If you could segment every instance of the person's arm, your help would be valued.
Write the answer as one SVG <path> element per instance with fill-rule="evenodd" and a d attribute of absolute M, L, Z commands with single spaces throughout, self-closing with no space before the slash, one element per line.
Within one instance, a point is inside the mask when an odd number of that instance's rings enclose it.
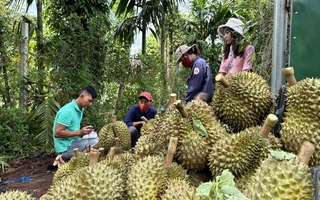
<path fill-rule="evenodd" d="M 137 127 L 141 126 L 145 124 L 145 122 L 140 119 L 141 120 L 135 120 L 140 116 L 138 116 L 139 114 L 137 113 L 139 108 L 137 105 L 135 105 L 131 107 L 127 113 L 124 119 L 124 121 L 129 128 L 129 126 L 133 126 Z"/>
<path fill-rule="evenodd" d="M 79 130 L 71 131 L 67 131 L 65 126 L 61 124 L 57 123 L 56 125 L 55 132 L 54 136 L 57 138 L 68 138 L 78 136 L 83 137 L 81 136 L 86 135 L 92 132 L 93 128 L 92 126 L 86 126 Z"/>
<path fill-rule="evenodd" d="M 254 46 L 250 45 L 248 45 L 245 49 L 245 51 L 243 57 L 244 61 L 243 64 L 242 71 L 248 71 L 252 69 L 253 68 L 253 64 L 252 57 L 255 52 Z"/>
<path fill-rule="evenodd" d="M 227 60 L 229 60 L 224 58 L 224 56 L 221 61 L 221 64 L 220 65 L 218 74 L 222 74 L 224 76 L 227 74 L 225 73 L 227 69 L 228 63 L 227 65 Z"/>

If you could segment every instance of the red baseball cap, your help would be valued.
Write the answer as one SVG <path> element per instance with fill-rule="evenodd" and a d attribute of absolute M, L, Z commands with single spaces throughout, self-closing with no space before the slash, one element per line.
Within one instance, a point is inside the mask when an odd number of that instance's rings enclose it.
<path fill-rule="evenodd" d="M 143 97 L 150 101 L 152 100 L 152 97 L 150 93 L 148 92 L 142 92 L 139 96 L 139 98 Z"/>

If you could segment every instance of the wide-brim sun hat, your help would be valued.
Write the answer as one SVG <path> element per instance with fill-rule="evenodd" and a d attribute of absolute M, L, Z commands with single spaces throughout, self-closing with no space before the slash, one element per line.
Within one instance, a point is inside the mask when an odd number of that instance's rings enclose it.
<path fill-rule="evenodd" d="M 190 46 L 184 45 L 179 46 L 176 50 L 175 55 L 176 59 L 176 63 L 177 65 L 180 61 L 181 63 L 181 59 L 185 53 L 186 53 L 193 47 L 197 45 L 195 44 L 194 44 Z"/>
<path fill-rule="evenodd" d="M 236 18 L 230 18 L 227 22 L 226 24 L 222 25 L 221 24 L 218 28 L 218 33 L 222 36 L 224 36 L 224 29 L 226 28 L 230 28 L 237 32 L 238 33 L 243 36 L 243 29 L 244 23 L 240 20 Z"/>

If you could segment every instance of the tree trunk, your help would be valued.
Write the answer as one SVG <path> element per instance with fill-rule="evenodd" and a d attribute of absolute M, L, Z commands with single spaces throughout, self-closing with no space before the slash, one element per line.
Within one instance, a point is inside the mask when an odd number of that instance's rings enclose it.
<path fill-rule="evenodd" d="M 168 80 L 170 80 L 171 72 L 171 70 L 172 60 L 171 60 L 173 52 L 173 32 L 171 28 L 170 27 L 169 34 L 169 48 L 167 70 L 167 76 Z M 168 88 L 168 90 L 171 94 L 172 92 L 172 81 L 169 81 Z"/>
<path fill-rule="evenodd" d="M 19 102 L 21 107 L 22 106 L 25 114 L 27 111 L 27 94 L 26 81 L 26 77 L 28 73 L 28 47 L 29 49 L 28 43 L 29 27 L 28 23 L 22 22 L 21 26 L 22 37 L 20 47 L 20 54 L 21 58 L 20 61 L 20 97 Z"/>
<path fill-rule="evenodd" d="M 0 67 L 1 65 L 3 70 L 3 74 L 5 85 L 5 91 L 2 95 L 4 100 L 5 105 L 6 105 L 10 104 L 11 100 L 9 90 L 10 92 L 10 89 L 8 81 L 8 77 L 6 67 L 6 56 L 5 52 L 4 41 L 3 37 L 5 33 L 0 30 L 0 52 L 1 60 Z"/>
<path fill-rule="evenodd" d="M 165 62 L 165 47 L 166 33 L 165 35 L 166 27 L 166 20 L 165 13 L 162 13 L 162 22 L 161 27 L 162 25 L 161 32 L 161 42 L 160 46 L 161 50 L 161 68 L 163 80 L 163 88 L 165 88 L 167 84 L 167 79 L 168 81 L 166 74 L 167 76 L 167 64 Z"/>
<path fill-rule="evenodd" d="M 115 115 L 119 114 L 116 112 L 121 109 L 123 97 L 124 96 L 125 84 L 126 76 L 127 75 L 123 74 L 122 78 L 121 78 L 119 87 L 118 92 L 118 96 L 116 104 L 116 109 L 114 113 L 115 113 Z"/>
<path fill-rule="evenodd" d="M 36 33 L 37 43 L 38 61 L 38 71 L 40 75 L 38 87 L 40 96 L 40 101 L 39 103 L 43 102 L 45 98 L 41 98 L 41 97 L 44 93 L 43 90 L 43 86 L 44 72 L 43 53 L 44 55 L 43 48 L 43 32 L 42 13 L 42 0 L 38 0 L 36 1 L 37 13 L 37 26 Z"/>

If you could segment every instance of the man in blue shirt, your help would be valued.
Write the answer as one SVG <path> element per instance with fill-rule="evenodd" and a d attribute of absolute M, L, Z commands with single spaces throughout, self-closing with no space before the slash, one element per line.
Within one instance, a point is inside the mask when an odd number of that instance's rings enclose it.
<path fill-rule="evenodd" d="M 92 105 L 94 101 L 97 96 L 96 90 L 91 86 L 86 86 L 81 89 L 78 99 L 74 99 L 69 103 L 65 105 L 57 112 L 53 126 L 53 135 L 55 152 L 59 154 L 55 160 L 54 165 L 58 165 L 60 167 L 68 160 L 74 155 L 73 149 L 77 147 L 80 152 L 86 152 L 88 147 L 97 148 L 99 147 L 98 138 L 82 139 L 82 136 L 90 134 L 93 130 L 93 126 L 85 126 L 81 128 L 81 122 L 84 110 L 88 108 Z"/>
<path fill-rule="evenodd" d="M 131 147 L 134 148 L 136 144 L 136 143 L 140 137 L 140 133 L 141 127 L 147 123 L 140 118 L 144 116 L 146 119 L 150 120 L 148 119 L 154 118 L 157 112 L 155 108 L 151 107 L 152 101 L 152 97 L 150 93 L 148 92 L 142 92 L 139 96 L 139 102 L 131 107 L 127 113 L 124 119 L 124 121 L 128 127 L 131 135 Z"/>
<path fill-rule="evenodd" d="M 187 93 L 185 99 L 185 104 L 194 99 L 195 95 L 199 93 L 200 92 L 204 92 L 210 94 L 208 95 L 213 95 L 214 91 L 213 88 L 213 84 L 211 70 L 208 63 L 203 59 L 200 56 L 200 52 L 198 48 L 197 48 L 195 44 L 191 45 L 193 46 L 182 45 L 178 47 L 175 53 L 177 61 L 177 65 L 180 61 L 185 68 L 190 68 L 191 70 L 190 75 L 187 81 L 188 88 Z"/>

